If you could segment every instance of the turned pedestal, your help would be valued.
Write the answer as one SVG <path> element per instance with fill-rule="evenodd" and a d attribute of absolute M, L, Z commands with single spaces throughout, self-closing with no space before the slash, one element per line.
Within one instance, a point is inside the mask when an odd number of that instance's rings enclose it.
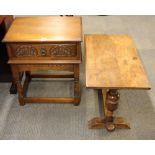
<path fill-rule="evenodd" d="M 120 95 L 116 89 L 112 89 L 106 90 L 108 89 L 103 89 L 102 91 L 103 103 L 103 107 L 104 117 L 98 117 L 94 118 L 88 122 L 88 125 L 90 129 L 94 129 L 105 128 L 109 131 L 112 131 L 116 129 L 114 128 L 123 128 L 130 129 L 130 127 L 128 123 L 121 117 L 117 117 L 113 116 L 113 113 L 118 107 L 120 96 Z"/>

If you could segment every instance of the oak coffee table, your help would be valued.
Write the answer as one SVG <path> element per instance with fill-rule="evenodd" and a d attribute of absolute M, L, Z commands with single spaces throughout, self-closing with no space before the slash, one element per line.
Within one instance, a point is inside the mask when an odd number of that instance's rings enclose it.
<path fill-rule="evenodd" d="M 14 82 L 17 86 L 18 96 L 20 105 L 23 105 L 27 103 L 70 103 L 76 105 L 80 104 L 80 82 L 79 77 L 81 58 L 81 44 L 82 38 L 81 21 L 81 17 L 76 16 L 74 17 L 46 16 L 36 16 L 34 17 L 19 17 L 14 20 L 3 40 L 6 44 L 9 57 L 9 62 L 8 62 L 11 66 L 13 77 Z M 74 81 L 74 97 L 43 97 L 39 96 L 37 97 L 31 96 L 27 96 L 27 91 L 28 85 L 32 78 L 72 78 Z M 54 74 L 50 75 L 46 74 L 34 74 L 34 72 L 43 71 L 50 71 L 48 70 L 60 71 L 68 71 L 64 74 Z M 26 77 L 24 84 L 22 85 L 21 80 L 24 73 Z"/>
<path fill-rule="evenodd" d="M 136 48 L 131 38 L 127 35 L 111 35 L 94 34 L 90 35 L 85 35 L 86 62 L 86 87 L 96 89 L 102 89 L 103 102 L 104 112 L 105 118 L 99 117 L 94 118 L 88 122 L 89 128 L 95 129 L 96 128 L 105 128 L 109 131 L 112 131 L 116 128 L 130 128 L 129 124 L 121 117 L 114 117 L 113 112 L 117 109 L 119 101 L 120 95 L 118 92 L 118 89 L 150 89 L 150 85 L 149 83 L 143 67 L 137 53 Z"/>

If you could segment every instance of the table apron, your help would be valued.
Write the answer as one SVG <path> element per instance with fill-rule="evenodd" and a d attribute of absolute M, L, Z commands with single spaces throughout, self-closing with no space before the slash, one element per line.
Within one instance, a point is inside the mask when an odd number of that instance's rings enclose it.
<path fill-rule="evenodd" d="M 80 43 L 8 43 L 7 46 L 9 53 L 10 57 L 16 59 L 27 59 L 32 60 L 30 59 L 43 60 L 68 60 L 72 59 L 77 60 L 80 58 L 80 51 L 79 53 L 81 46 L 80 48 Z"/>
<path fill-rule="evenodd" d="M 23 65 L 19 64 L 21 65 L 14 65 L 17 69 L 19 72 L 32 71 L 44 71 L 48 70 L 61 71 L 69 71 L 73 72 L 74 70 L 74 64 L 21 64 Z"/>

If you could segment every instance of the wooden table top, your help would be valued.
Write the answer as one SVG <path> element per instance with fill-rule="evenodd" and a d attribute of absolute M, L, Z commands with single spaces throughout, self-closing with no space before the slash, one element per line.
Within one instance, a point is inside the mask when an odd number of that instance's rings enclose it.
<path fill-rule="evenodd" d="M 61 42 L 68 41 L 80 41 L 82 40 L 81 33 L 81 17 L 75 16 L 70 17 L 62 16 L 64 17 L 56 16 L 35 16 L 31 17 L 19 17 L 15 19 L 10 28 L 8 32 L 5 37 L 4 36 L 3 42 L 49 42 L 56 42 L 63 41 Z"/>
<path fill-rule="evenodd" d="M 123 88 L 140 89 L 150 89 L 150 85 L 146 75 L 142 64 L 137 53 L 136 48 L 131 38 L 127 35 L 99 35 L 93 34 L 95 35 L 85 35 L 85 39 L 86 59 L 86 85 L 87 87 L 98 88 L 114 88 L 119 89 Z"/>

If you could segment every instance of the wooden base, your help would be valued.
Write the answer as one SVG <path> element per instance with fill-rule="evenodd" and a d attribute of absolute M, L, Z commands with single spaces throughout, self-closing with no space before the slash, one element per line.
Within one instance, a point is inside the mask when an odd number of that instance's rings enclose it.
<path fill-rule="evenodd" d="M 17 72 L 15 73 L 14 71 L 14 75 L 16 75 L 16 76 L 15 79 L 17 87 L 18 93 L 19 102 L 21 106 L 25 105 L 27 103 L 57 103 L 72 104 L 76 106 L 78 106 L 80 103 L 80 90 L 79 73 L 78 68 L 75 67 L 74 73 L 69 74 L 57 75 L 49 75 L 35 74 L 31 74 L 30 70 L 25 72 L 25 77 L 26 77 L 24 82 L 23 87 L 21 83 L 22 79 L 20 79 L 24 76 L 21 77 L 21 73 Z M 27 92 L 29 84 L 32 78 L 72 78 L 74 81 L 74 97 L 27 97 Z"/>
<path fill-rule="evenodd" d="M 115 91 L 114 89 L 112 90 L 102 90 L 103 98 L 103 109 L 105 117 L 104 118 L 100 117 L 93 118 L 93 119 L 88 122 L 88 127 L 91 129 L 98 129 L 105 128 L 109 131 L 114 131 L 116 128 L 121 129 L 130 129 L 130 127 L 128 123 L 123 119 L 125 118 L 119 117 L 114 117 L 113 115 L 113 111 L 117 109 L 118 105 L 118 103 L 120 96 L 116 89 Z"/>
<path fill-rule="evenodd" d="M 59 97 L 25 97 L 24 100 L 24 102 L 29 103 L 37 103 L 35 102 L 40 103 L 70 103 L 75 104 L 76 101 L 78 105 L 80 100 L 78 99 L 73 98 L 69 97 L 63 97 L 65 98 Z"/>
<path fill-rule="evenodd" d="M 130 129 L 130 127 L 128 123 L 121 117 L 114 117 L 114 120 L 112 122 L 108 121 L 107 122 L 105 118 L 95 117 L 97 118 L 94 118 L 88 122 L 88 125 L 90 129 L 98 129 L 105 128 L 109 131 L 113 131 L 116 129 L 114 128 L 124 129 L 122 128 L 126 129 Z"/>

